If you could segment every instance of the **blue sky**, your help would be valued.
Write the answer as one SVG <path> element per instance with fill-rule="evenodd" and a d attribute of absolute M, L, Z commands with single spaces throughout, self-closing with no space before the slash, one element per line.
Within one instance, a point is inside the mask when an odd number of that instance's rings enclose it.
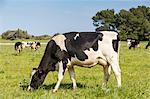
<path fill-rule="evenodd" d="M 0 34 L 8 30 L 13 30 L 19 28 L 25 30 L 27 30 L 29 34 L 38 35 L 43 35 L 45 34 L 52 35 L 56 33 L 61 33 L 73 31 L 92 31 L 96 30 L 92 23 L 92 19 L 91 19 L 96 13 L 98 11 L 106 9 L 113 9 L 116 11 L 114 12 L 119 12 L 120 9 L 124 9 L 128 10 L 132 7 L 136 7 L 140 5 L 150 6 L 150 0 L 0 0 Z"/>

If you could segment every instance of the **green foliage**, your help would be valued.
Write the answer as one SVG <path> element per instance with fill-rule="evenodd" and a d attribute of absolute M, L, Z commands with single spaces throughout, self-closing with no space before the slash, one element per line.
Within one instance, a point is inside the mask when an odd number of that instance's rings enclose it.
<path fill-rule="evenodd" d="M 32 39 L 39 40 L 48 40 L 52 37 L 48 35 L 42 35 L 40 36 L 33 36 Z"/>
<path fill-rule="evenodd" d="M 107 9 L 108 10 L 104 10 L 97 12 L 95 16 L 93 16 L 92 20 L 93 18 L 93 22 L 94 26 L 98 27 L 97 28 L 96 31 L 105 30 L 106 30 L 110 29 L 110 25 L 113 29 L 114 28 L 115 16 L 114 11 L 112 8 L 111 10 Z"/>
<path fill-rule="evenodd" d="M 96 26 L 96 31 L 103 30 L 116 30 L 116 29 L 120 31 L 120 34 L 121 40 L 127 40 L 125 39 L 130 38 L 142 40 L 146 40 L 147 38 L 145 36 L 146 33 L 150 32 L 150 7 L 142 6 L 138 6 L 137 8 L 133 8 L 129 9 L 129 11 L 122 9 L 119 13 L 115 13 L 113 9 L 112 10 L 106 9 L 108 10 L 104 10 L 97 12 L 95 16 L 92 17 L 94 26 Z"/>
<path fill-rule="evenodd" d="M 21 54 L 16 56 L 16 53 L 14 49 L 14 46 L 5 45 L 1 45 L 0 50 L 0 80 L 1 78 L 0 85 L 0 99 L 150 99 L 150 67 L 149 63 L 150 55 L 150 49 L 146 50 L 144 49 L 147 42 L 142 42 L 141 44 L 141 48 L 133 50 L 128 50 L 128 47 L 126 46 L 126 42 L 121 42 L 120 51 L 120 65 L 122 72 L 122 86 L 120 89 L 116 88 L 117 83 L 115 78 L 113 72 L 112 73 L 108 83 L 108 90 L 102 90 L 101 86 L 103 79 L 103 71 L 102 66 L 98 66 L 98 65 L 92 68 L 75 67 L 76 77 L 78 88 L 77 90 L 73 90 L 72 87 L 72 83 L 70 79 L 69 74 L 66 72 L 59 89 L 57 93 L 52 93 L 52 89 L 53 89 L 56 83 L 57 79 L 57 72 L 50 72 L 46 78 L 46 79 L 43 85 L 38 89 L 32 92 L 25 91 L 27 90 L 27 86 L 29 83 L 31 71 L 33 67 L 37 67 L 39 64 L 45 49 L 45 45 L 41 45 L 43 46 L 36 52 L 29 49 L 25 49 Z"/>

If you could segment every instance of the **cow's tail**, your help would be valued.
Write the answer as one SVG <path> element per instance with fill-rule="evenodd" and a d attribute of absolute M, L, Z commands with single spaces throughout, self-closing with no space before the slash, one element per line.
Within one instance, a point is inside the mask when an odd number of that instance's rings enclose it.
<path fill-rule="evenodd" d="M 118 33 L 117 37 L 118 45 L 118 49 L 117 47 L 118 51 L 118 62 L 119 60 L 120 50 L 120 46 L 121 46 L 119 33 Z"/>
<path fill-rule="evenodd" d="M 116 53 L 118 53 L 118 58 L 119 60 L 119 56 L 120 44 L 120 40 L 119 33 L 115 36 L 117 36 L 117 39 L 115 39 L 112 41 L 113 45 L 113 48 Z"/>

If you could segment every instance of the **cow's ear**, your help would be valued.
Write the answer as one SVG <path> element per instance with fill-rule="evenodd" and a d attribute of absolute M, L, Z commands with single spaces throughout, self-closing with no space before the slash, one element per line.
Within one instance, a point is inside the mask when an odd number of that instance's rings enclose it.
<path fill-rule="evenodd" d="M 32 70 L 39 70 L 37 68 L 33 68 Z"/>
<path fill-rule="evenodd" d="M 38 69 L 37 68 L 33 68 L 32 71 L 31 76 L 32 76 L 36 73 Z"/>

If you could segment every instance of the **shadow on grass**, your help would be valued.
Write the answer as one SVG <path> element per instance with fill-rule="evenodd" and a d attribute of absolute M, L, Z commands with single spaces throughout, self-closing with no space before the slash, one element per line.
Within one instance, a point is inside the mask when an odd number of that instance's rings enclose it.
<path fill-rule="evenodd" d="M 59 90 L 60 89 L 73 89 L 73 87 L 72 83 L 63 83 L 65 84 L 60 84 Z M 57 83 L 52 83 L 54 84 L 44 85 L 43 85 L 39 88 L 42 88 L 46 90 L 54 89 L 54 88 L 56 84 Z M 77 83 L 77 88 L 85 88 L 86 86 L 86 85 L 79 83 Z"/>
<path fill-rule="evenodd" d="M 43 86 L 39 87 L 39 89 L 49 90 L 54 89 L 54 88 L 56 84 L 57 83 L 52 83 L 54 84 L 45 85 L 41 85 Z M 60 84 L 59 90 L 60 89 L 73 89 L 73 87 L 72 83 L 66 83 L 64 84 Z M 23 90 L 27 90 L 28 86 L 28 84 L 20 84 L 20 86 L 22 89 Z M 83 88 L 88 87 L 86 85 L 79 83 L 77 83 L 77 88 Z"/>
<path fill-rule="evenodd" d="M 20 56 L 20 53 L 12 53 L 13 56 Z"/>
<path fill-rule="evenodd" d="M 23 90 L 27 90 L 28 86 L 29 85 L 20 85 L 20 88 Z"/>

